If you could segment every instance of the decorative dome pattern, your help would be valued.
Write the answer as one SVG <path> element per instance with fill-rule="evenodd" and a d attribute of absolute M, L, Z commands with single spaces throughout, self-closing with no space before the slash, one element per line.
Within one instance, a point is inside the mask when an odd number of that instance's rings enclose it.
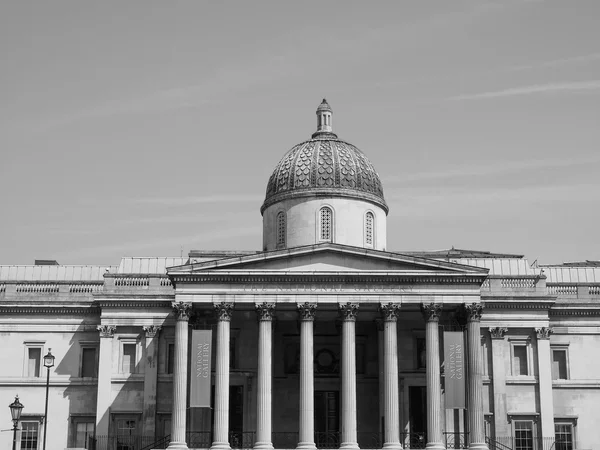
<path fill-rule="evenodd" d="M 362 152 L 354 146 L 337 138 L 333 133 L 315 133 L 312 139 L 294 146 L 281 160 L 273 172 L 267 185 L 266 196 L 261 212 L 271 205 L 286 198 L 293 198 L 307 196 L 325 196 L 358 198 L 372 202 L 383 208 L 387 214 L 388 208 L 384 199 L 382 184 L 379 177 L 372 164 Z"/>

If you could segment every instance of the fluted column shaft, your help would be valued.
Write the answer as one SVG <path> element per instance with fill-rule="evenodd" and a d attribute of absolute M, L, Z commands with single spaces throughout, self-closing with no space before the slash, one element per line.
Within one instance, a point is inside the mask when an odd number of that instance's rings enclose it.
<path fill-rule="evenodd" d="M 355 329 L 356 315 L 358 311 L 358 304 L 348 303 L 344 305 L 340 305 L 340 310 L 342 317 L 342 348 L 341 357 L 342 361 L 341 374 L 341 386 L 342 390 L 341 409 L 342 415 L 341 438 L 340 449 L 358 449 L 357 436 L 357 418 L 356 395 L 356 348 Z"/>
<path fill-rule="evenodd" d="M 316 308 L 316 304 L 305 303 L 297 305 L 300 315 L 300 332 L 301 336 L 300 347 L 300 379 L 299 420 L 299 442 L 296 448 L 308 450 L 316 449 L 314 438 L 314 342 L 313 331 L 314 327 L 313 323 Z"/>
<path fill-rule="evenodd" d="M 426 366 L 427 410 L 427 449 L 444 449 L 442 430 L 441 378 L 440 371 L 440 360 L 439 355 L 440 349 L 438 324 L 442 306 L 439 304 L 422 304 L 422 309 L 426 322 Z"/>
<path fill-rule="evenodd" d="M 390 303 L 389 304 L 380 306 L 384 321 L 383 324 L 384 328 L 383 332 L 384 344 L 384 431 L 384 449 L 401 449 L 400 439 L 399 406 L 398 363 L 397 332 L 397 318 L 399 310 L 399 305 Z"/>
<path fill-rule="evenodd" d="M 259 328 L 258 357 L 257 402 L 257 427 L 255 449 L 273 449 L 271 433 L 272 427 L 272 322 L 275 305 L 265 303 L 256 306 Z"/>
<path fill-rule="evenodd" d="M 233 308 L 233 304 L 229 303 L 214 304 L 218 319 L 217 326 L 216 360 L 215 369 L 215 390 L 214 413 L 214 428 L 212 449 L 230 449 L 229 438 L 229 400 L 230 344 L 230 324 Z"/>
<path fill-rule="evenodd" d="M 188 449 L 185 439 L 186 435 L 186 417 L 187 395 L 187 360 L 188 338 L 188 324 L 192 306 L 191 303 L 177 302 L 173 302 L 173 307 L 176 317 L 174 353 L 173 388 L 173 400 L 171 430 L 171 441 L 168 447 L 170 449 Z"/>
<path fill-rule="evenodd" d="M 480 321 L 483 305 L 478 303 L 465 306 L 468 316 L 467 325 L 468 347 L 468 387 L 469 399 L 468 412 L 469 434 L 469 449 L 488 449 L 487 444 L 485 442 L 485 430 L 483 406 L 483 365 L 481 347 Z"/>

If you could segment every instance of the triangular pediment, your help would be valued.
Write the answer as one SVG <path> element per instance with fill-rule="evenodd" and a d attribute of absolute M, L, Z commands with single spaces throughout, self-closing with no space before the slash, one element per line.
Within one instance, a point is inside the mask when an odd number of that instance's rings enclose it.
<path fill-rule="evenodd" d="M 197 274 L 209 272 L 252 272 L 261 273 L 265 272 L 298 273 L 355 273 L 359 272 L 398 273 L 433 272 L 437 273 L 485 275 L 488 270 L 438 260 L 430 259 L 395 253 L 334 244 L 318 244 L 318 245 L 273 251 L 197 263 L 169 268 L 168 274 Z"/>

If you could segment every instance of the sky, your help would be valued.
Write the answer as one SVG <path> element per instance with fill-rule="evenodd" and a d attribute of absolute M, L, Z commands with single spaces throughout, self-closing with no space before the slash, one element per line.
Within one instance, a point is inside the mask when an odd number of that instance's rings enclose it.
<path fill-rule="evenodd" d="M 544 264 L 600 258 L 600 1 L 554 1 L 288 1 L 105 1 L 100 2 L 5 0 L 0 5 L 0 264 L 33 264 L 35 259 L 55 259 L 62 264 L 117 265 L 122 256 L 178 256 L 192 250 L 261 250 L 262 242 L 261 206 L 270 174 L 285 152 L 316 130 L 316 108 L 325 96 L 334 110 L 333 128 L 339 137 L 357 146 L 368 156 L 380 175 L 389 209 L 386 246 L 392 251 L 438 250 L 452 247 L 520 254 Z"/>

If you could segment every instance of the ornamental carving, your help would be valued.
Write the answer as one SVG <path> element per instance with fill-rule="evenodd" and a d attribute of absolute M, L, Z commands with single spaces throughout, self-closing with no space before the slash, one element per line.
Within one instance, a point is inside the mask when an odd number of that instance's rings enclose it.
<path fill-rule="evenodd" d="M 215 311 L 217 315 L 217 319 L 220 321 L 231 321 L 233 310 L 233 303 L 228 303 L 224 302 L 222 303 L 218 303 L 214 304 Z"/>
<path fill-rule="evenodd" d="M 463 305 L 466 312 L 468 321 L 480 321 L 483 310 L 483 304 L 479 303 L 473 303 L 471 304 L 465 304 Z"/>
<path fill-rule="evenodd" d="M 275 309 L 275 303 L 262 303 L 260 304 L 256 304 L 255 307 L 257 315 L 259 321 L 272 321 L 274 317 Z"/>
<path fill-rule="evenodd" d="M 393 303 L 389 303 L 380 305 L 380 310 L 382 317 L 384 321 L 396 321 L 399 315 L 400 305 Z"/>
<path fill-rule="evenodd" d="M 153 338 L 160 332 L 161 328 L 160 326 L 154 325 L 149 325 L 147 326 L 143 326 L 143 330 L 145 331 L 145 336 L 148 338 Z"/>
<path fill-rule="evenodd" d="M 317 307 L 317 304 L 307 302 L 303 304 L 298 304 L 297 306 L 299 313 L 301 321 L 314 321 Z"/>
<path fill-rule="evenodd" d="M 110 325 L 100 325 L 96 328 L 100 333 L 100 337 L 103 338 L 113 338 L 116 328 L 116 326 Z"/>
<path fill-rule="evenodd" d="M 181 302 L 172 302 L 172 308 L 176 316 L 176 320 L 181 321 L 188 321 L 192 312 L 192 303 Z"/>
<path fill-rule="evenodd" d="M 421 311 L 426 321 L 438 321 L 442 311 L 442 305 L 434 303 L 427 304 L 423 303 L 421 306 Z"/>
<path fill-rule="evenodd" d="M 492 339 L 504 339 L 505 335 L 505 334 L 508 330 L 507 328 L 503 327 L 490 327 L 489 330 Z"/>
<path fill-rule="evenodd" d="M 349 302 L 345 304 L 339 304 L 339 310 L 342 320 L 347 321 L 355 321 L 358 313 L 359 305 L 356 303 L 351 303 Z"/>
<path fill-rule="evenodd" d="M 549 339 L 551 334 L 553 333 L 553 329 L 549 327 L 544 327 L 540 328 L 536 328 L 537 338 L 538 340 L 545 339 Z"/>

